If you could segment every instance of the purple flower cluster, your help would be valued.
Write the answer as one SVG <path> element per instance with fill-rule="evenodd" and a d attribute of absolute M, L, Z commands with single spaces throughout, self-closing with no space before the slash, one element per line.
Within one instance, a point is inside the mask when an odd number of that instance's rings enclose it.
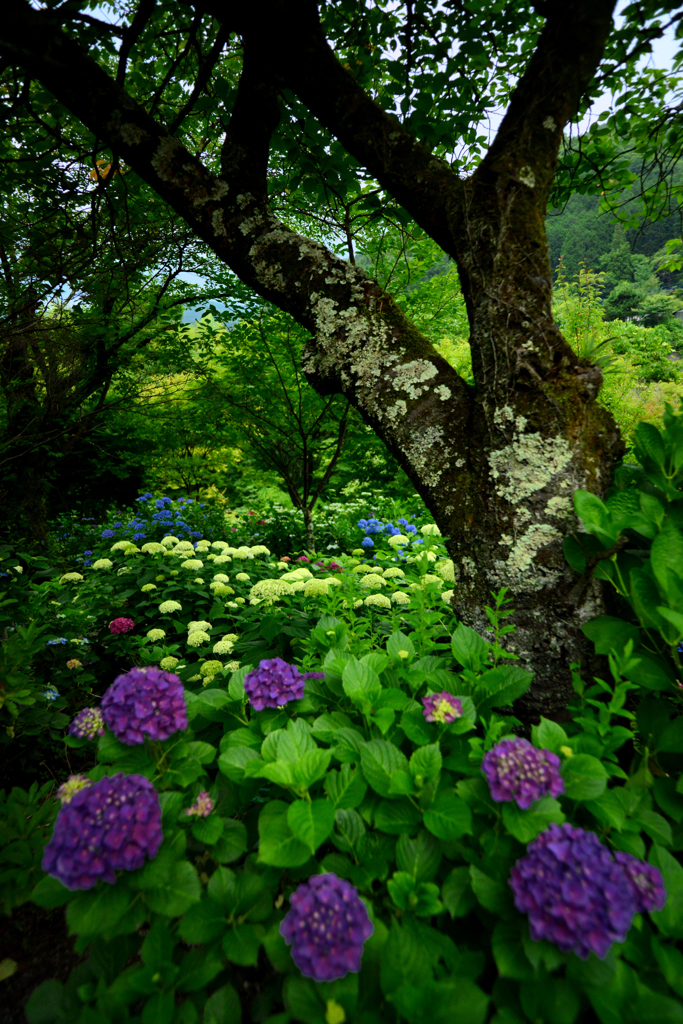
<path fill-rule="evenodd" d="M 104 694 L 101 705 L 104 722 L 119 740 L 128 745 L 143 743 L 146 735 L 152 740 L 163 741 L 177 731 L 187 729 L 188 723 L 184 689 L 178 676 L 155 667 L 135 668 L 117 678 Z"/>
<path fill-rule="evenodd" d="M 627 854 L 617 853 L 614 859 L 595 834 L 566 823 L 560 826 L 554 823 L 527 847 L 527 855 L 519 860 L 511 870 L 510 884 L 517 909 L 528 914 L 531 938 L 536 941 L 545 940 L 553 942 L 564 952 L 572 951 L 585 960 L 591 951 L 603 959 L 613 942 L 623 942 L 636 913 L 663 908 L 666 898 L 662 877 L 656 868 Z"/>
<path fill-rule="evenodd" d="M 45 849 L 42 865 L 44 871 L 54 877 L 71 890 L 92 888 L 101 879 L 112 884 L 116 881 L 115 870 L 135 870 L 141 867 L 146 857 L 154 858 L 162 841 L 161 810 L 158 796 L 151 782 L 141 775 L 119 773 L 100 780 L 77 791 L 58 813 L 53 835 Z"/>
<path fill-rule="evenodd" d="M 77 714 L 71 723 L 69 729 L 69 734 L 80 739 L 93 739 L 97 736 L 105 735 L 104 722 L 101 711 L 95 708 L 85 708 Z"/>
<path fill-rule="evenodd" d="M 421 699 L 424 707 L 423 714 L 427 721 L 449 724 L 463 716 L 462 701 L 445 691 L 437 693 L 427 695 Z"/>
<path fill-rule="evenodd" d="M 482 771 L 486 776 L 493 799 L 498 802 L 509 802 L 514 800 L 521 809 L 528 809 L 534 801 L 545 796 L 557 797 L 565 792 L 564 781 L 559 773 L 560 759 L 551 751 L 537 748 L 525 739 L 515 737 L 501 740 L 494 748 L 485 754 L 482 764 Z"/>
<path fill-rule="evenodd" d="M 109 626 L 110 632 L 114 635 L 124 634 L 131 631 L 135 628 L 135 624 L 132 619 L 125 617 L 119 617 L 112 621 Z"/>
<path fill-rule="evenodd" d="M 251 704 L 256 711 L 260 711 L 267 707 L 276 708 L 284 705 L 293 700 L 303 699 L 305 681 L 310 678 L 323 679 L 325 674 L 312 672 L 302 674 L 295 665 L 286 663 L 283 659 L 277 657 L 260 661 L 258 668 L 251 671 L 244 677 L 244 690 Z"/>
<path fill-rule="evenodd" d="M 281 923 L 280 932 L 287 944 L 292 946 L 292 958 L 304 976 L 320 981 L 332 981 L 343 977 L 349 972 L 359 972 L 364 943 L 375 930 L 369 918 L 365 903 L 360 899 L 356 888 L 332 872 L 311 877 L 307 882 L 300 885 L 290 898 L 291 908 Z"/>

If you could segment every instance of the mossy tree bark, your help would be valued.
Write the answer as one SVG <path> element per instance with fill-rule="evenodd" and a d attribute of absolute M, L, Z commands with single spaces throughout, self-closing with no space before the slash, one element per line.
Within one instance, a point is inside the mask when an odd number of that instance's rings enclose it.
<path fill-rule="evenodd" d="M 35 13 L 23 0 L 8 0 L 0 33 L 0 52 L 23 66 L 143 177 L 242 279 L 309 329 L 312 337 L 303 361 L 309 380 L 320 393 L 343 392 L 381 436 L 415 484 L 448 541 L 456 567 L 454 605 L 458 618 L 486 632 L 482 607 L 494 589 L 508 585 L 514 602 L 517 631 L 509 645 L 537 676 L 527 711 L 553 713 L 570 694 L 569 662 L 589 656 L 579 626 L 603 608 L 597 584 L 578 586 L 562 555 L 562 539 L 576 523 L 571 498 L 576 487 L 602 494 L 623 449 L 613 418 L 596 404 L 601 371 L 576 357 L 563 338 L 551 314 L 551 275 L 544 221 L 562 133 L 597 68 L 612 24 L 613 0 L 550 1 L 538 6 L 547 23 L 486 158 L 470 178 L 461 179 L 372 100 L 337 60 L 324 37 L 313 0 L 271 0 L 252 15 L 216 0 L 203 0 L 193 5 L 241 36 L 245 53 L 240 84 L 226 136 L 220 177 L 212 174 L 60 29 L 57 15 Z M 275 217 L 268 205 L 266 175 L 270 138 L 277 124 L 277 93 L 288 87 L 457 262 L 468 311 L 476 388 L 465 383 L 373 280 L 314 241 L 296 234 Z"/>

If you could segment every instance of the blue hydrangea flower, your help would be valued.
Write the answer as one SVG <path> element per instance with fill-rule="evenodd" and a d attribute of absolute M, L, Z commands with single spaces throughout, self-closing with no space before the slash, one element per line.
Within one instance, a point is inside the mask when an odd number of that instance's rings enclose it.
<path fill-rule="evenodd" d="M 117 522 L 113 524 L 112 529 L 118 529 L 123 527 L 123 525 L 121 522 Z"/>
<path fill-rule="evenodd" d="M 417 528 L 415 525 L 411 524 L 406 524 L 405 528 L 405 532 L 411 534 L 416 534 L 417 532 Z"/>
<path fill-rule="evenodd" d="M 190 536 L 197 538 L 201 538 L 203 536 L 202 535 L 201 531 L 191 531 Z"/>
<path fill-rule="evenodd" d="M 114 530 L 110 529 L 106 529 L 102 532 L 101 537 L 104 539 L 109 539 L 115 536 L 115 534 Z"/>
<path fill-rule="evenodd" d="M 133 540 L 136 541 L 141 540 L 145 538 L 145 533 L 140 532 L 133 534 Z"/>
<path fill-rule="evenodd" d="M 43 692 L 42 695 L 47 701 L 52 702 L 58 699 L 60 695 L 56 689 L 52 688 L 49 688 Z"/>
<path fill-rule="evenodd" d="M 92 555 L 93 554 L 92 550 L 85 550 L 83 553 L 84 557 L 87 557 Z"/>
<path fill-rule="evenodd" d="M 67 638 L 61 637 L 62 638 L 57 638 L 47 641 L 46 644 L 47 646 L 62 645 L 68 643 Z"/>
<path fill-rule="evenodd" d="M 361 542 L 361 546 L 364 548 L 370 548 L 374 547 L 374 542 L 370 537 L 366 536 Z"/>
<path fill-rule="evenodd" d="M 366 519 L 362 518 L 358 521 L 357 526 L 359 529 L 366 530 L 368 524 Z"/>

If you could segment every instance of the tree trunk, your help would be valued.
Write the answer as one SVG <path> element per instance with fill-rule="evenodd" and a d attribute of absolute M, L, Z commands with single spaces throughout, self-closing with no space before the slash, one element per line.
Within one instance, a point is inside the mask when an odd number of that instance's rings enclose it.
<path fill-rule="evenodd" d="M 502 585 L 510 588 L 517 630 L 508 645 L 536 675 L 526 712 L 553 714 L 571 693 L 569 663 L 589 658 L 580 625 L 604 609 L 598 583 L 577 581 L 562 557 L 562 538 L 577 525 L 571 495 L 578 487 L 603 494 L 623 449 L 613 417 L 596 403 L 602 372 L 573 354 L 551 317 L 551 277 L 544 219 L 564 126 L 575 111 L 599 63 L 611 25 L 613 0 L 548 1 L 542 7 L 547 23 L 487 156 L 474 174 L 465 181 L 375 103 L 337 59 L 322 34 L 313 2 L 273 0 L 250 15 L 246 8 L 205 0 L 200 6 L 243 36 L 244 65 L 223 149 L 221 178 L 213 175 L 54 24 L 54 15 L 37 14 L 21 0 L 9 0 L 0 30 L 0 52 L 23 65 L 148 182 L 240 278 L 311 331 L 303 369 L 320 394 L 343 393 L 391 449 L 440 525 L 457 570 L 453 604 L 459 618 L 485 634 L 489 626 L 481 608 Z M 391 297 L 358 268 L 279 222 L 267 204 L 267 166 L 270 138 L 278 120 L 277 93 L 285 85 L 456 261 L 468 310 L 476 387 L 469 386 L 406 318 Z"/>
<path fill-rule="evenodd" d="M 312 512 L 307 505 L 303 505 L 303 512 L 306 534 L 306 538 L 307 550 L 313 555 L 315 555 L 315 533 Z"/>

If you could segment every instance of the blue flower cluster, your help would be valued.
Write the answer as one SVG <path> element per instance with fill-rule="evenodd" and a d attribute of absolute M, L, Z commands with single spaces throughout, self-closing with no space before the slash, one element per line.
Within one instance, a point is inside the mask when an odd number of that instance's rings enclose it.
<path fill-rule="evenodd" d="M 373 517 L 369 519 L 361 518 L 357 524 L 358 528 L 364 531 L 366 535 L 361 542 L 362 547 L 368 549 L 374 547 L 374 542 L 371 535 L 384 534 L 390 537 L 396 535 L 403 533 L 408 535 L 417 533 L 417 527 L 409 522 L 404 517 L 397 519 L 398 527 L 390 522 L 385 523 Z M 422 538 L 416 538 L 413 543 L 420 543 Z"/>

